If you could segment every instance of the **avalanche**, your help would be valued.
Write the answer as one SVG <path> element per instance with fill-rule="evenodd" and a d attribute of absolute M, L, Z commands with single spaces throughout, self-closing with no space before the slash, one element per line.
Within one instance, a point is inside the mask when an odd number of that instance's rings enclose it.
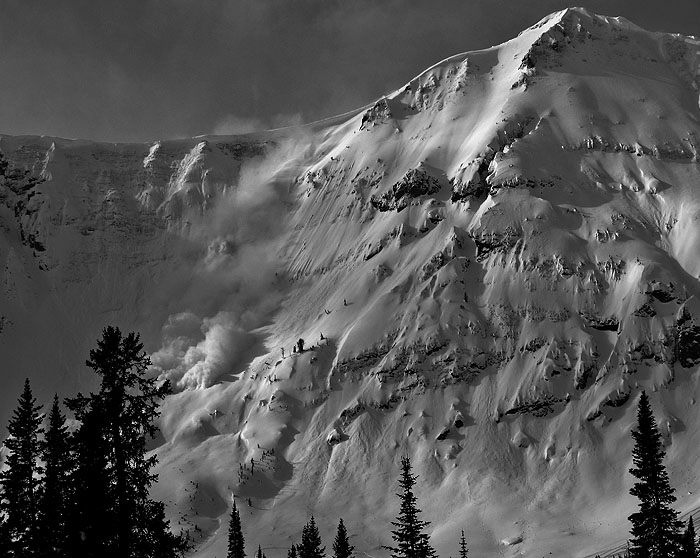
<path fill-rule="evenodd" d="M 628 494 L 631 438 L 637 395 L 646 388 L 666 440 L 669 471 L 683 514 L 696 511 L 700 436 L 697 396 L 700 322 L 699 254 L 700 39 L 648 32 L 623 19 L 599 16 L 577 7 L 552 14 L 503 45 L 449 57 L 376 102 L 336 118 L 304 126 L 240 136 L 211 136 L 144 144 L 103 144 L 43 137 L 0 137 L 0 259 L 3 263 L 0 304 L 0 357 L 5 365 L 3 424 L 26 375 L 42 399 L 91 387 L 82 363 L 104 324 L 140 331 L 154 362 L 152 373 L 172 378 L 179 391 L 166 401 L 154 450 L 160 459 L 155 497 L 164 501 L 175 528 L 198 528 L 194 557 L 223 557 L 231 498 L 237 500 L 249 550 L 260 542 L 269 557 L 283 556 L 313 512 L 327 545 L 341 515 L 359 553 L 383 557 L 396 510 L 395 481 L 401 456 L 409 454 L 419 477 L 418 496 L 439 555 L 454 555 L 463 528 L 473 556 L 589 556 L 614 550 L 626 537 L 634 501 Z M 292 350 L 304 338 L 304 351 Z"/>

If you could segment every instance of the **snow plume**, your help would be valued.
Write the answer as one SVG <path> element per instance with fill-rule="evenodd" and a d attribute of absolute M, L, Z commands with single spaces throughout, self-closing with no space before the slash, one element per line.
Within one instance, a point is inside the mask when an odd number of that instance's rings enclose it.
<path fill-rule="evenodd" d="M 234 312 L 223 311 L 210 318 L 202 318 L 190 312 L 185 312 L 171 316 L 163 329 L 164 346 L 151 356 L 155 370 L 164 371 L 164 376 L 170 379 L 179 388 L 206 388 L 228 368 L 236 362 L 238 355 L 244 352 L 251 343 L 252 337 L 239 323 Z"/>
<path fill-rule="evenodd" d="M 214 126 L 213 135 L 239 135 L 268 130 L 302 125 L 303 121 L 303 117 L 301 113 L 292 113 L 288 114 L 282 113 L 265 120 L 253 117 L 241 117 L 233 114 L 229 114 L 224 117 Z"/>
<path fill-rule="evenodd" d="M 283 297 L 281 275 L 275 270 L 279 267 L 274 259 L 275 247 L 273 242 L 259 242 L 240 247 L 232 240 L 218 237 L 211 242 L 201 257 L 192 284 L 181 302 L 186 310 L 170 315 L 162 330 L 162 347 L 151 355 L 154 370 L 172 381 L 175 389 L 203 388 L 211 386 L 223 375 L 239 373 L 259 351 L 262 338 L 255 330 L 268 323 Z"/>
<path fill-rule="evenodd" d="M 201 388 L 210 386 L 223 375 L 240 373 L 250 360 L 263 350 L 261 334 L 256 330 L 269 323 L 284 297 L 287 283 L 284 278 L 283 264 L 280 260 L 278 238 L 284 225 L 289 188 L 293 181 L 300 148 L 298 141 L 294 146 L 280 146 L 266 157 L 243 166 L 238 183 L 232 186 L 188 233 L 188 243 L 194 242 L 197 247 L 193 270 L 186 278 L 187 285 L 177 305 L 181 310 L 171 314 L 162 328 L 162 347 L 151 355 L 154 372 L 170 379 L 176 389 Z"/>
<path fill-rule="evenodd" d="M 262 120 L 255 118 L 240 117 L 232 114 L 228 114 L 215 125 L 212 133 L 215 135 L 240 135 L 267 129 L 267 125 Z"/>

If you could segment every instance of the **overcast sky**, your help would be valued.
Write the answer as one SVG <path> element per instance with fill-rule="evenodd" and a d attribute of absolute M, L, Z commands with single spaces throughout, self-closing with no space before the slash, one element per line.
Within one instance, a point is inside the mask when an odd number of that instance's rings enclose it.
<path fill-rule="evenodd" d="M 453 54 L 500 44 L 549 13 L 573 4 L 554 0 L 385 0 L 188 0 L 80 0 L 0 0 L 0 134 L 42 134 L 113 141 L 140 141 L 214 133 L 234 133 L 315 120 L 357 108 L 398 87 L 429 66 Z M 585 7 L 605 15 L 621 15 L 648 29 L 700 35 L 700 1 L 589 0 Z"/>

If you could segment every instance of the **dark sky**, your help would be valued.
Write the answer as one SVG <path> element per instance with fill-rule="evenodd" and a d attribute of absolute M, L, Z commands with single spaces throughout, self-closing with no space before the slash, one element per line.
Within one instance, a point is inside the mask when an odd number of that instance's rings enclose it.
<path fill-rule="evenodd" d="M 213 133 L 234 133 L 315 120 L 357 108 L 398 87 L 429 66 L 455 53 L 484 48 L 507 40 L 551 12 L 570 6 L 568 2 L 552 0 L 337 0 L 108 0 L 0 0 L 0 134 L 41 134 L 115 141 L 139 141 Z M 603 15 L 621 15 L 650 30 L 660 30 L 700 35 L 700 1 L 589 0 L 585 7 Z"/>

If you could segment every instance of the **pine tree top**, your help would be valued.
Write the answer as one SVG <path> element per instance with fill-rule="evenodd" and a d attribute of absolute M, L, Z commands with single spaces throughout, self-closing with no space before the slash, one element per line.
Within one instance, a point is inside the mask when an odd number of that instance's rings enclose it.
<path fill-rule="evenodd" d="M 322 547 L 321 537 L 313 514 L 307 524 L 303 527 L 302 532 L 301 543 L 296 547 L 298 558 L 323 558 L 325 555 L 325 547 Z"/>
<path fill-rule="evenodd" d="M 49 411 L 48 420 L 48 427 L 45 439 L 46 443 L 50 443 L 57 439 L 65 439 L 68 432 L 68 427 L 66 423 L 66 418 L 61 409 L 59 399 L 57 394 L 55 394 Z"/>
<path fill-rule="evenodd" d="M 39 463 L 41 448 L 39 435 L 43 433 L 41 407 L 33 396 L 29 379 L 26 378 L 23 390 L 8 426 L 9 436 L 3 444 L 9 451 L 5 461 L 5 468 L 0 475 L 0 483 L 2 487 L 2 497 L 0 504 L 3 520 L 2 530 L 12 541 L 12 545 L 17 555 L 34 555 L 36 548 L 37 509 L 40 492 L 39 476 L 43 473 L 43 468 Z"/>
<path fill-rule="evenodd" d="M 58 396 L 55 394 L 48 417 L 48 427 L 46 430 L 43 442 L 41 444 L 41 451 L 45 466 L 47 476 L 57 475 L 61 476 L 65 476 L 70 467 L 71 457 L 71 446 L 70 435 L 66 421 L 66 417 L 61 410 Z"/>
<path fill-rule="evenodd" d="M 336 536 L 333 543 L 333 558 L 350 558 L 352 555 L 354 550 L 354 546 L 350 545 L 347 531 L 342 518 L 340 518 L 337 529 Z"/>
<path fill-rule="evenodd" d="M 228 540 L 228 549 L 226 558 L 245 558 L 245 545 L 242 530 L 240 516 L 235 500 L 234 499 L 232 507 L 231 515 L 229 523 Z"/>
<path fill-rule="evenodd" d="M 461 530 L 460 544 L 459 553 L 459 557 L 462 558 L 467 558 L 468 554 L 468 552 L 465 535 L 464 530 Z"/>
<path fill-rule="evenodd" d="M 633 467 L 628 471 L 641 481 L 635 484 L 630 491 L 632 495 L 644 498 L 651 497 L 666 504 L 674 503 L 676 498 L 669 481 L 667 472 L 663 462 L 665 455 L 662 438 L 652 411 L 648 396 L 643 390 L 639 403 L 637 416 L 638 428 L 631 433 L 635 443 L 632 453 L 633 459 Z"/>
<path fill-rule="evenodd" d="M 28 463 L 33 461 L 38 455 L 40 446 L 38 438 L 43 432 L 41 411 L 43 406 L 38 404 L 33 396 L 29 378 L 25 378 L 23 391 L 18 400 L 18 404 L 8 425 L 9 437 L 5 440 L 4 444 L 11 453 L 8 457 L 8 465 L 12 466 L 13 461 L 18 460 Z"/>
<path fill-rule="evenodd" d="M 412 474 L 410 461 L 408 457 L 401 457 L 401 474 L 399 482 L 402 491 L 397 494 L 401 502 L 398 516 L 392 524 L 397 528 L 392 531 L 392 538 L 395 542 L 395 547 L 385 546 L 391 553 L 392 558 L 432 558 L 437 556 L 429 542 L 429 536 L 422 531 L 430 523 L 419 519 L 420 510 L 417 506 L 417 499 L 412 490 L 418 477 Z"/>
<path fill-rule="evenodd" d="M 665 454 L 661 437 L 654 418 L 648 396 L 643 391 L 638 404 L 637 421 L 637 429 L 631 432 L 635 443 L 632 451 L 633 467 L 628 471 L 639 480 L 630 488 L 630 494 L 639 498 L 639 511 L 628 516 L 632 524 L 630 546 L 631 556 L 676 556 L 679 549 L 681 522 L 677 520 L 678 513 L 670 506 L 676 499 L 663 462 Z"/>

